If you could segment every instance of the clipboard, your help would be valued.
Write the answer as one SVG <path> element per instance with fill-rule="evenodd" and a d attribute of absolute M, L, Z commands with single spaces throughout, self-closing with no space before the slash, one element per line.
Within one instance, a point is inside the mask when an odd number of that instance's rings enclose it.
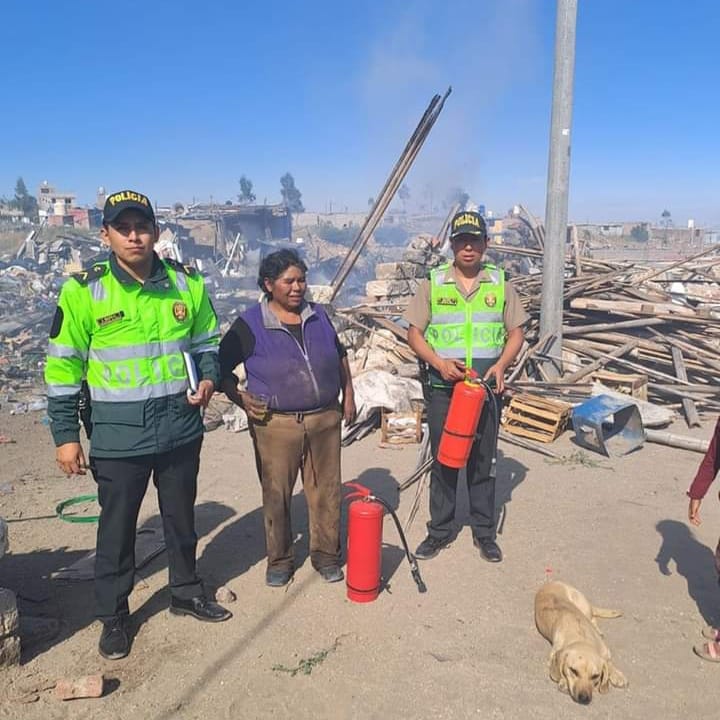
<path fill-rule="evenodd" d="M 193 395 L 197 392 L 199 384 L 199 380 L 196 366 L 191 354 L 187 351 L 182 353 L 189 385 L 189 390 Z"/>

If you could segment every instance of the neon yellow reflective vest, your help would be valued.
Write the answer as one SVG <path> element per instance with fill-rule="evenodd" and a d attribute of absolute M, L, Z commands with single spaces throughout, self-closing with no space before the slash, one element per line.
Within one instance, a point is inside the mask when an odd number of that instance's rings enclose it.
<path fill-rule="evenodd" d="M 505 303 L 505 271 L 487 263 L 484 268 L 489 280 L 481 283 L 470 300 L 466 301 L 456 286 L 451 266 L 447 264 L 432 270 L 430 278 L 430 295 L 431 313 L 430 322 L 425 331 L 425 339 L 439 356 L 463 361 L 482 375 L 500 356 L 505 345 L 507 335 L 503 318 Z M 430 376 L 432 385 L 446 386 L 448 384 L 431 368 Z"/>
<path fill-rule="evenodd" d="M 150 277 L 142 285 L 124 271 L 111 254 L 110 259 L 74 276 L 63 285 L 50 335 L 45 373 L 50 425 L 56 445 L 79 441 L 78 404 L 82 381 L 86 381 L 90 392 L 92 429 L 90 454 L 99 457 L 119 457 L 166 452 L 198 438 L 203 432 L 202 419 L 198 408 L 187 403 L 188 375 L 183 353 L 190 353 L 198 370 L 199 378 L 219 383 L 218 352 L 219 336 L 217 319 L 207 294 L 202 276 L 193 268 L 155 257 Z"/>

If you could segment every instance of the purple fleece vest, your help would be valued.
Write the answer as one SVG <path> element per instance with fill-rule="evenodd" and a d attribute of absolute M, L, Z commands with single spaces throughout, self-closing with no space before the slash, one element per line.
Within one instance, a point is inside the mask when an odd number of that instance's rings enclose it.
<path fill-rule="evenodd" d="M 301 311 L 302 329 L 305 353 L 289 331 L 285 329 L 264 301 L 245 311 L 241 316 L 249 326 L 255 337 L 255 351 L 245 362 L 249 393 L 267 395 L 270 399 L 269 408 L 285 412 L 303 412 L 324 408 L 337 403 L 340 389 L 340 360 L 335 340 L 336 333 L 324 310 L 314 303 L 306 303 Z"/>

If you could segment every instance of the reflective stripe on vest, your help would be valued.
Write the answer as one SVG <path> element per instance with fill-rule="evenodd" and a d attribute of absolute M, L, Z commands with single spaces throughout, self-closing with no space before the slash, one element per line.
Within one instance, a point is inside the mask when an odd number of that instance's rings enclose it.
<path fill-rule="evenodd" d="M 47 350 L 47 354 L 49 357 L 62 358 L 76 358 L 84 362 L 87 358 L 86 354 L 76 348 L 68 346 L 55 344 L 56 343 L 49 343 Z"/>
<path fill-rule="evenodd" d="M 481 283 L 468 303 L 460 292 L 449 272 L 449 265 L 444 265 L 431 272 L 431 313 L 430 322 L 425 332 L 425 337 L 428 343 L 439 356 L 447 358 L 463 359 L 468 367 L 472 366 L 473 358 L 491 360 L 500 356 L 506 341 L 506 332 L 503 319 L 503 312 L 505 304 L 505 281 L 503 271 L 491 266 L 485 268 L 490 280 Z"/>
<path fill-rule="evenodd" d="M 179 394 L 188 388 L 188 381 L 184 378 L 160 384 L 139 386 L 101 387 L 93 386 L 89 387 L 92 400 L 100 402 L 122 402 L 139 401 Z"/>
<path fill-rule="evenodd" d="M 81 384 L 79 383 L 75 385 L 65 385 L 53 384 L 47 386 L 47 397 L 58 397 L 78 394 L 81 389 Z"/>
<path fill-rule="evenodd" d="M 90 290 L 92 299 L 98 302 L 103 301 L 106 297 L 105 288 L 100 279 L 97 279 L 90 282 L 88 286 Z"/>

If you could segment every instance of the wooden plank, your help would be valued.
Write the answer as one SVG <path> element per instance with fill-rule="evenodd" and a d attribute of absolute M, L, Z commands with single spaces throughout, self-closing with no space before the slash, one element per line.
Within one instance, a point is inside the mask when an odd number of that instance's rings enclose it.
<path fill-rule="evenodd" d="M 667 266 L 663 267 L 648 274 L 643 275 L 636 279 L 638 283 L 644 282 L 673 268 L 686 264 L 703 256 L 710 254 L 720 248 L 720 244 L 716 244 L 705 250 L 693 256 L 684 259 Z"/>
<path fill-rule="evenodd" d="M 576 276 L 580 278 L 583 274 L 581 262 L 581 257 L 579 243 L 578 230 L 576 225 L 572 225 L 570 230 L 572 243 L 574 251 L 575 267 Z"/>
<path fill-rule="evenodd" d="M 660 338 L 668 345 L 677 347 L 690 356 L 699 361 L 704 365 L 720 371 L 720 361 L 716 358 L 720 357 L 717 351 L 713 352 L 699 346 L 699 339 L 696 339 L 695 345 L 691 345 L 683 341 L 668 337 L 654 330 L 650 330 L 654 335 Z M 686 337 L 688 333 L 680 333 Z"/>
<path fill-rule="evenodd" d="M 515 397 L 519 400 L 529 404 L 536 403 L 544 406 L 553 405 L 560 409 L 567 407 L 567 405 L 561 401 L 551 401 L 532 393 L 520 393 Z"/>
<path fill-rule="evenodd" d="M 604 357 L 600 357 L 593 362 L 574 372 L 561 378 L 561 381 L 565 384 L 573 383 L 580 379 L 585 377 L 589 374 L 599 369 L 608 363 L 608 359 Z M 637 347 L 639 340 L 633 339 L 606 355 L 610 358 L 618 358 L 628 353 Z"/>
<path fill-rule="evenodd" d="M 612 323 L 601 323 L 578 326 L 573 326 L 563 325 L 562 331 L 564 336 L 580 335 L 584 334 L 618 330 L 637 327 L 645 327 L 655 325 L 666 324 L 667 321 L 659 318 L 645 318 L 641 319 L 635 319 L 627 321 L 620 321 Z"/>
<path fill-rule="evenodd" d="M 543 442 L 551 442 L 556 438 L 545 433 L 541 433 L 518 426 L 504 425 L 504 429 L 512 434 L 528 437 Z"/>
<path fill-rule="evenodd" d="M 528 417 L 522 417 L 518 418 L 509 416 L 504 426 L 506 427 L 521 427 L 529 429 L 535 428 L 540 431 L 545 432 L 550 435 L 554 435 L 559 423 L 548 424 L 545 422 L 541 422 Z"/>
<path fill-rule="evenodd" d="M 652 376 L 657 377 L 671 381 L 674 381 L 679 384 L 689 384 L 686 382 L 682 382 L 679 378 L 663 373 L 633 362 L 625 360 L 619 357 L 610 356 L 608 353 L 599 352 L 586 348 L 584 352 L 593 356 L 607 357 L 610 361 L 630 368 L 636 371 Z"/>
<path fill-rule="evenodd" d="M 552 400 L 544 398 L 544 402 L 536 402 L 530 403 L 524 402 L 516 397 L 512 399 L 508 409 L 516 409 L 519 411 L 535 414 L 552 419 L 565 413 L 569 412 L 569 407 L 565 406 L 559 407 L 554 405 Z"/>
<path fill-rule="evenodd" d="M 611 313 L 617 313 L 622 312 L 637 315 L 650 315 L 654 317 L 661 315 L 676 315 L 684 317 L 696 317 L 696 313 L 693 309 L 667 302 L 663 303 L 659 302 L 651 303 L 636 301 L 606 300 L 582 297 L 571 299 L 570 307 L 576 309 L 601 311 Z"/>
<path fill-rule="evenodd" d="M 701 425 L 698 413 L 693 400 L 686 396 L 682 396 L 681 400 L 686 421 L 689 427 L 696 427 Z M 671 345 L 671 351 L 676 374 L 679 379 L 688 382 L 687 373 L 683 358 L 682 351 L 676 347 Z"/>
<path fill-rule="evenodd" d="M 552 428 L 558 425 L 563 418 L 560 416 L 539 412 L 531 414 L 521 412 L 516 409 L 508 408 L 506 411 L 506 416 L 509 422 L 515 421 L 519 423 L 526 423 L 541 428 Z M 545 418 L 545 420 L 537 419 L 539 418 Z"/>

